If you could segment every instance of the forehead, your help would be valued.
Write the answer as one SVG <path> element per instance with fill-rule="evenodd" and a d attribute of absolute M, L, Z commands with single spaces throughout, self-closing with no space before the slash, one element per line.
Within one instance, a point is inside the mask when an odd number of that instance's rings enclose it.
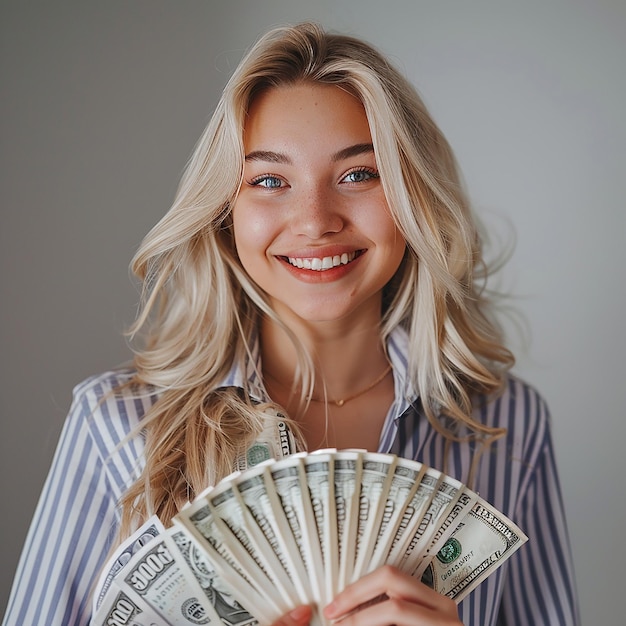
<path fill-rule="evenodd" d="M 253 149 L 285 149 L 289 147 L 306 146 L 328 147 L 333 149 L 354 143 L 371 143 L 371 134 L 363 105 L 356 97 L 337 86 L 314 83 L 298 83 L 298 84 L 270 88 L 257 95 L 250 105 L 244 127 L 244 145 L 247 152 Z"/>

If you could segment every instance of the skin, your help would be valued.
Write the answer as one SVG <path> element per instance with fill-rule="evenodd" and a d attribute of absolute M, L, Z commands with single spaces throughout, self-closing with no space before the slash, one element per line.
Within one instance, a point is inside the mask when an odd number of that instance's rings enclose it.
<path fill-rule="evenodd" d="M 337 87 L 303 84 L 270 90 L 257 98 L 250 108 L 244 134 L 245 163 L 243 184 L 234 207 L 233 216 L 236 246 L 242 264 L 254 281 L 269 294 L 272 307 L 290 326 L 314 337 L 330 328 L 347 328 L 366 319 L 370 326 L 380 319 L 381 289 L 394 274 L 404 254 L 405 244 L 390 215 L 379 177 L 367 119 L 359 101 Z M 286 258 L 320 264 L 345 255 L 354 260 L 325 271 L 295 267 Z"/>
<path fill-rule="evenodd" d="M 315 358 L 317 386 L 314 395 L 324 398 L 324 384 L 329 398 L 345 398 L 376 380 L 389 366 L 380 340 L 381 290 L 399 268 L 406 246 L 391 216 L 378 173 L 368 122 L 359 100 L 334 86 L 300 84 L 270 90 L 257 97 L 250 107 L 244 131 L 245 166 L 242 186 L 233 208 L 233 225 L 238 256 L 249 275 L 268 295 L 273 308 Z M 326 416 L 324 404 L 314 403 L 300 422 L 310 449 L 325 446 L 376 449 L 381 423 L 393 399 L 393 380 L 391 374 L 371 392 Z M 261 346 L 266 385 L 272 397 L 295 415 L 295 407 L 290 384 L 297 361 L 293 346 L 282 329 L 266 318 L 261 326 Z M 339 263 L 327 272 L 295 266 L 326 262 Z M 366 414 L 370 429 L 358 428 Z"/>
<path fill-rule="evenodd" d="M 341 622 L 342 626 L 381 626 L 385 625 L 406 626 L 460 626 L 456 604 L 453 601 L 422 584 L 417 580 L 391 566 L 384 566 L 349 586 L 336 596 L 333 602 L 323 609 L 324 616 L 329 620 Z M 313 610 L 308 606 L 300 606 L 275 622 L 272 626 L 304 626 L 310 623 Z M 384 600 L 359 609 L 362 605 L 382 595 L 387 596 Z"/>
<path fill-rule="evenodd" d="M 245 163 L 242 186 L 232 210 L 236 249 L 244 269 L 268 297 L 273 308 L 314 357 L 317 384 L 315 394 L 323 396 L 324 384 L 329 398 L 346 398 L 376 379 L 389 367 L 380 338 L 382 289 L 397 271 L 406 246 L 391 216 L 378 173 L 368 122 L 361 102 L 338 87 L 305 83 L 273 88 L 259 95 L 251 105 L 244 130 Z M 391 566 L 384 566 L 344 589 L 324 611 L 326 618 L 351 626 L 460 624 L 455 603 Z M 313 402 L 299 421 L 309 449 L 323 447 L 376 449 L 381 426 L 394 397 L 393 378 L 389 374 L 379 385 L 340 408 Z M 266 318 L 261 325 L 261 349 L 265 385 L 272 398 L 291 411 L 294 407 L 289 384 L 297 362 L 293 347 L 281 327 Z M 296 626 L 310 623 L 311 608 L 302 605 L 278 621 L 273 626 Z M 365 603 L 384 594 L 385 601 L 362 607 Z M 329 266 L 325 272 L 315 268 Z"/>

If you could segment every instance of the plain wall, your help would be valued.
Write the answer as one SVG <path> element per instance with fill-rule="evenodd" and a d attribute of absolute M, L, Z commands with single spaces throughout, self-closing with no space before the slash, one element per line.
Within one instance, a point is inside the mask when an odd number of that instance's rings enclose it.
<path fill-rule="evenodd" d="M 97 4 L 0 1 L 0 121 L 1 264 L 0 479 L 3 502 L 0 609 L 4 609 L 15 567 L 71 398 L 71 388 L 82 379 L 131 358 L 122 332 L 133 321 L 139 294 L 126 268 L 142 237 L 167 209 L 186 161 L 232 69 L 255 38 L 270 26 L 309 18 L 368 39 L 391 56 L 416 85 L 455 150 L 478 214 L 499 242 L 516 246 L 496 285 L 514 296 L 506 302 L 517 314 L 504 319 L 519 360 L 515 371 L 540 388 L 552 409 L 555 446 L 571 534 L 584 624 L 621 625 L 626 501 L 624 488 L 626 424 L 624 311 L 626 307 L 625 267 L 626 111 L 626 3 L 620 0 L 569 0 L 506 2 L 500 0 L 274 1 L 115 1 Z M 525 331 L 520 334 L 514 320 L 522 320 Z"/>

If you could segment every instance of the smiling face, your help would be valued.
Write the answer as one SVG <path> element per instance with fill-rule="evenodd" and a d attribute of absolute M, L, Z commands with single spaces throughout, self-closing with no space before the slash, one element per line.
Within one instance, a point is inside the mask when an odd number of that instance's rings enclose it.
<path fill-rule="evenodd" d="M 376 323 L 380 320 L 382 289 L 395 273 L 403 257 L 406 244 L 391 217 L 380 181 L 368 123 L 363 106 L 356 98 L 335 86 L 303 83 L 271 89 L 257 96 L 250 107 L 244 131 L 245 162 L 242 186 L 233 207 L 234 236 L 238 255 L 244 268 L 252 279 L 269 297 L 272 307 L 285 322 L 295 319 L 309 323 L 349 319 L 352 323 L 359 316 Z"/>

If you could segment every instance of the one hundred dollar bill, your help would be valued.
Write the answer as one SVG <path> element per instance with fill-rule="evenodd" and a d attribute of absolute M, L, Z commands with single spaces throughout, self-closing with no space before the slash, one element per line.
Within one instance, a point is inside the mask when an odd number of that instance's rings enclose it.
<path fill-rule="evenodd" d="M 337 583 L 338 590 L 343 588 L 347 585 L 354 565 L 355 557 L 359 502 L 362 470 L 362 453 L 357 451 L 346 451 L 336 453 L 334 464 L 334 486 L 337 532 L 337 549 L 339 568 Z"/>
<path fill-rule="evenodd" d="M 462 520 L 445 544 L 425 569 L 422 580 L 437 591 L 459 602 L 526 542 L 528 538 L 514 523 L 481 498 L 473 506 L 471 510 Z"/>
<path fill-rule="evenodd" d="M 276 556 L 283 570 L 282 575 L 288 577 L 295 589 L 301 604 L 309 604 L 314 600 L 307 582 L 307 576 L 303 560 L 300 555 L 300 550 L 293 535 L 288 521 L 270 477 L 268 465 L 265 463 L 248 470 L 245 474 L 234 479 L 233 484 L 234 493 L 240 502 L 240 506 L 248 511 L 255 523 L 250 525 L 250 532 L 257 536 L 257 542 L 266 541 Z"/>
<path fill-rule="evenodd" d="M 255 580 L 262 592 L 275 594 L 277 604 L 285 612 L 299 600 L 292 582 L 280 561 L 274 549 L 260 529 L 248 508 L 242 504 L 231 481 L 215 488 L 207 497 L 207 502 L 213 513 L 214 521 L 228 545 L 228 549 L 243 570 L 248 570 L 256 566 L 266 579 L 256 577 Z"/>
<path fill-rule="evenodd" d="M 148 605 L 140 599 L 131 598 L 124 592 L 118 588 L 113 580 L 103 598 L 100 607 L 90 620 L 90 626 L 152 626 L 163 623 L 163 618 Z"/>
<path fill-rule="evenodd" d="M 241 563 L 242 556 L 241 551 L 237 550 L 238 540 L 227 528 L 224 535 L 224 525 L 218 524 L 212 509 L 204 499 L 196 499 L 191 505 L 180 511 L 173 521 L 192 536 L 198 547 L 212 564 L 222 580 L 236 595 L 237 601 L 251 614 L 261 621 L 270 623 L 285 613 L 283 600 L 276 598 L 263 571 L 252 559 L 248 559 L 243 567 Z"/>
<path fill-rule="evenodd" d="M 310 587 L 313 600 L 313 604 L 322 604 L 324 595 L 323 575 L 324 569 L 323 560 L 315 518 L 308 490 L 303 462 L 302 453 L 269 465 L 269 474 L 280 505 L 283 510 L 303 562 L 307 575 L 307 582 Z"/>
<path fill-rule="evenodd" d="M 393 476 L 398 457 L 384 454 L 369 453 L 364 455 L 362 467 L 362 479 L 360 489 L 355 561 L 351 577 L 351 583 L 361 577 L 366 570 L 374 550 L 378 536 L 378 530 L 384 511 L 384 506 Z"/>
<path fill-rule="evenodd" d="M 444 513 L 440 518 L 440 523 L 438 528 L 433 534 L 430 540 L 430 544 L 424 553 L 423 562 L 414 570 L 414 575 L 421 576 L 432 556 L 438 553 L 461 522 L 470 512 L 473 506 L 478 501 L 479 495 L 463 486 L 459 491 L 458 497 L 453 500 L 446 509 Z"/>
<path fill-rule="evenodd" d="M 304 466 L 310 501 L 312 506 L 315 526 L 317 533 L 311 535 L 313 541 L 318 540 L 323 564 L 323 580 L 321 604 L 326 605 L 332 601 L 337 592 L 337 581 L 339 569 L 337 546 L 338 542 L 334 487 L 334 456 L 330 453 L 320 453 L 322 454 L 310 455 L 305 458 Z"/>
<path fill-rule="evenodd" d="M 142 600 L 157 612 L 172 626 L 193 626 L 199 624 L 218 624 L 219 618 L 211 605 L 207 603 L 203 592 L 195 579 L 190 573 L 181 555 L 176 551 L 171 551 L 168 546 L 165 534 L 148 544 L 138 552 L 124 570 L 124 574 L 115 578 L 113 584 L 118 587 L 130 598 Z"/>
<path fill-rule="evenodd" d="M 249 468 L 271 459 L 277 460 L 291 455 L 297 452 L 295 439 L 287 424 L 287 417 L 271 405 L 267 405 L 264 410 L 268 417 L 265 427 L 245 453 L 236 459 L 234 471 L 244 471 Z"/>
<path fill-rule="evenodd" d="M 399 458 L 394 468 L 392 477 L 385 501 L 382 515 L 378 528 L 378 535 L 375 540 L 372 554 L 365 572 L 370 572 L 384 564 L 395 539 L 398 528 L 402 522 L 403 516 L 407 506 L 412 500 L 420 484 L 426 468 L 418 463 Z"/>
<path fill-rule="evenodd" d="M 93 597 L 93 606 L 92 613 L 95 614 L 100 606 L 113 580 L 128 563 L 132 559 L 133 555 L 162 532 L 163 526 L 155 515 L 149 519 L 134 533 L 119 546 L 108 560 L 103 569 L 96 586 L 96 592 Z"/>
<path fill-rule="evenodd" d="M 447 475 L 442 475 L 437 488 L 424 514 L 420 517 L 415 534 L 406 547 L 405 551 L 398 564 L 399 568 L 409 573 L 413 573 L 417 567 L 421 564 L 431 542 L 440 525 L 441 521 L 449 507 L 453 506 L 463 492 L 465 486 L 457 480 Z"/>
<path fill-rule="evenodd" d="M 232 595 L 232 591 L 222 582 L 214 567 L 197 545 L 190 535 L 178 526 L 173 526 L 167 530 L 168 537 L 175 546 L 172 551 L 177 550 L 188 565 L 188 570 L 200 586 L 205 596 L 223 624 L 230 626 L 254 626 L 259 622 L 242 607 Z"/>
<path fill-rule="evenodd" d="M 425 513 L 428 509 L 433 498 L 437 492 L 442 476 L 440 472 L 431 468 L 426 468 L 415 492 L 407 503 L 395 532 L 389 551 L 386 557 L 386 562 L 399 563 L 403 557 L 419 539 L 418 531 Z"/>

